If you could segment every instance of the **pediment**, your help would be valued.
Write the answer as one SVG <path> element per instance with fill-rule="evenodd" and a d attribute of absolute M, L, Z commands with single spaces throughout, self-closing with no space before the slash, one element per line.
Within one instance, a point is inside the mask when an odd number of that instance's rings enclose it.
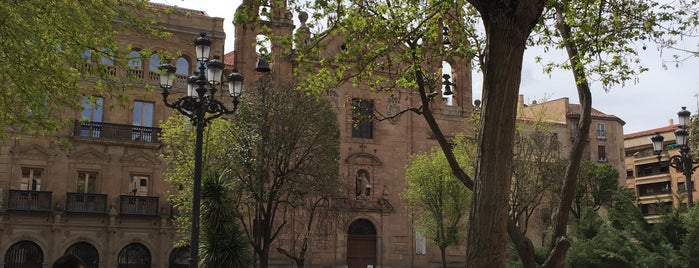
<path fill-rule="evenodd" d="M 86 147 L 88 148 L 83 148 L 75 151 L 70 154 L 69 156 L 70 158 L 79 160 L 104 161 L 111 159 L 111 156 L 108 154 L 91 147 Z"/>
<path fill-rule="evenodd" d="M 18 145 L 14 146 L 10 151 L 15 158 L 22 158 L 43 160 L 47 160 L 52 157 L 55 156 L 55 152 L 51 149 L 34 143 L 30 143 L 32 144 Z"/>
<path fill-rule="evenodd" d="M 381 166 L 383 164 L 382 163 L 379 158 L 372 154 L 371 154 L 364 152 L 360 152 L 356 153 L 353 153 L 348 156 L 345 161 L 350 164 L 361 165 L 377 166 Z"/>
<path fill-rule="evenodd" d="M 150 165 L 157 165 L 161 164 L 161 163 L 160 159 L 150 153 L 144 152 L 140 151 L 142 152 L 136 152 L 124 155 L 121 159 L 121 161 L 127 163 L 137 165 L 143 165 L 145 164 Z"/>

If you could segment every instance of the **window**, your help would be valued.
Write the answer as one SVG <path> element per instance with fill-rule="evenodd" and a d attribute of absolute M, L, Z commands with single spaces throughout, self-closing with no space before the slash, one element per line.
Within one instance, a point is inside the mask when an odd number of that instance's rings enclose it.
<path fill-rule="evenodd" d="M 91 52 L 88 48 L 81 53 L 81 58 L 83 58 L 84 59 L 87 64 L 88 62 L 88 64 L 92 62 L 91 59 Z"/>
<path fill-rule="evenodd" d="M 579 130 L 578 121 L 572 121 L 571 124 L 571 136 L 573 139 L 577 137 L 579 132 Z"/>
<path fill-rule="evenodd" d="M 104 65 L 111 66 L 115 65 L 114 64 L 114 53 L 111 49 L 107 48 L 103 48 L 101 51 L 100 59 L 100 63 Z"/>
<path fill-rule="evenodd" d="M 160 64 L 160 58 L 158 54 L 152 54 L 150 58 L 149 65 L 149 71 L 153 72 L 157 72 Z"/>
<path fill-rule="evenodd" d="M 134 104 L 133 117 L 132 140 L 137 141 L 144 141 L 148 142 L 153 141 L 153 134 L 152 130 L 153 122 L 153 115 L 154 103 L 148 102 L 135 101 Z"/>
<path fill-rule="evenodd" d="M 634 177 L 633 170 L 631 169 L 627 169 L 626 171 L 627 175 L 627 179 L 632 178 Z"/>
<path fill-rule="evenodd" d="M 664 194 L 670 194 L 670 182 L 661 182 L 657 183 L 643 184 L 637 186 L 639 196 L 648 196 Z"/>
<path fill-rule="evenodd" d="M 373 106 L 374 104 L 372 100 L 356 99 L 352 99 L 352 137 L 356 138 L 360 138 L 373 139 Z"/>
<path fill-rule="evenodd" d="M 176 74 L 179 75 L 187 77 L 189 74 L 189 69 L 190 67 L 189 62 L 186 58 L 182 57 L 181 57 L 177 59 L 176 64 Z"/>
<path fill-rule="evenodd" d="M 141 70 L 142 68 L 142 58 L 140 52 L 135 50 L 130 52 L 128 56 L 129 58 L 128 62 L 127 64 L 130 69 Z"/>
<path fill-rule="evenodd" d="M 415 235 L 415 254 L 418 255 L 425 255 L 426 253 L 426 238 L 422 235 L 420 233 L 416 232 Z"/>
<path fill-rule="evenodd" d="M 599 145 L 598 148 L 598 161 L 601 162 L 607 162 L 606 147 L 603 145 Z"/>
<path fill-rule="evenodd" d="M 124 247 L 119 254 L 118 259 L 118 268 L 151 268 L 151 255 L 149 250 L 143 245 L 139 243 L 133 243 Z"/>
<path fill-rule="evenodd" d="M 99 97 L 83 96 L 82 105 L 83 109 L 81 113 L 81 119 L 85 121 L 98 122 L 102 122 L 103 112 L 103 102 L 104 102 L 103 98 Z"/>
<path fill-rule="evenodd" d="M 35 243 L 27 240 L 23 240 L 16 243 L 9 247 L 9 248 L 5 254 L 4 263 L 5 267 L 41 268 L 43 267 L 44 257 L 43 253 L 40 247 Z"/>
<path fill-rule="evenodd" d="M 98 267 L 99 263 L 99 255 L 97 250 L 92 244 L 85 242 L 77 242 L 72 245 L 66 250 L 65 254 L 71 254 L 76 256 L 80 258 L 85 264 L 84 268 L 94 268 Z"/>
<path fill-rule="evenodd" d="M 132 195 L 139 196 L 148 196 L 148 185 L 149 177 L 147 176 L 137 175 L 133 175 L 131 179 L 131 187 L 130 192 L 131 190 Z"/>
<path fill-rule="evenodd" d="M 97 173 L 95 172 L 89 172 L 79 171 L 78 174 L 76 192 L 79 193 L 93 193 L 97 192 L 95 187 L 97 178 Z"/>
<path fill-rule="evenodd" d="M 686 190 L 686 186 L 685 182 L 678 182 L 677 184 L 678 192 L 685 192 Z"/>
<path fill-rule="evenodd" d="M 606 135 L 605 124 L 603 123 L 598 123 L 597 126 L 597 138 L 600 139 L 606 139 Z"/>
<path fill-rule="evenodd" d="M 22 167 L 21 170 L 22 172 L 20 180 L 20 190 L 35 191 L 41 191 L 41 186 L 43 175 L 43 169 L 39 168 Z"/>
<path fill-rule="evenodd" d="M 103 119 L 103 98 L 99 97 L 83 96 L 82 103 L 83 109 L 81 113 L 80 136 L 84 137 L 88 137 L 99 138 L 101 134 L 101 123 Z"/>

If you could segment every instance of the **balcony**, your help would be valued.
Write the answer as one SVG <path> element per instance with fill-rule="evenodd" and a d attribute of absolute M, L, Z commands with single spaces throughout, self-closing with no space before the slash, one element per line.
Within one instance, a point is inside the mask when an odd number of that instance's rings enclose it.
<path fill-rule="evenodd" d="M 80 193 L 67 193 L 66 198 L 66 211 L 70 213 L 107 213 L 107 194 Z"/>
<path fill-rule="evenodd" d="M 158 215 L 158 197 L 139 196 L 127 195 L 120 195 L 120 214 L 125 215 Z"/>
<path fill-rule="evenodd" d="M 8 205 L 8 210 L 27 211 L 50 211 L 51 207 L 52 192 L 46 191 L 36 191 L 14 190 L 9 190 Z"/>
<path fill-rule="evenodd" d="M 89 121 L 91 122 L 75 121 L 73 135 L 76 137 L 81 137 L 95 139 L 99 139 L 123 141 L 154 143 L 158 143 L 158 136 L 161 130 L 160 128 L 138 126 L 117 124 Z"/>

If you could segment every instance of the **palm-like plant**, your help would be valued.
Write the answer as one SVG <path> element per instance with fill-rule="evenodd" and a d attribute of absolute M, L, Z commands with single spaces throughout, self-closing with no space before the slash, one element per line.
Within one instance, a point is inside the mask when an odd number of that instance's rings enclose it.
<path fill-rule="evenodd" d="M 226 178 L 225 173 L 221 173 L 217 171 L 207 171 L 204 177 L 202 188 L 202 241 L 200 250 L 202 255 L 201 262 L 201 266 L 205 268 L 209 267 L 214 268 L 226 268 L 251 267 L 252 263 L 250 244 L 246 235 L 242 230 L 236 218 L 236 213 L 231 196 L 232 187 L 230 181 Z"/>

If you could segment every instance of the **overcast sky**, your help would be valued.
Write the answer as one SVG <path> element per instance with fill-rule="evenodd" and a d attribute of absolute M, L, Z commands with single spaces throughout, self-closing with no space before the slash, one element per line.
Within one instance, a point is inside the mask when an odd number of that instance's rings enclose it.
<path fill-rule="evenodd" d="M 674 63 L 666 63 L 667 69 L 663 69 L 663 60 L 659 52 L 650 45 L 643 56 L 643 65 L 651 69 L 640 76 L 637 83 L 627 83 L 624 87 L 618 86 L 605 92 L 599 84 L 593 84 L 592 91 L 593 107 L 605 113 L 614 115 L 625 121 L 624 133 L 631 133 L 666 126 L 671 118 L 677 123 L 677 113 L 683 105 L 694 114 L 699 110 L 699 100 L 696 95 L 699 91 L 699 58 L 693 58 L 681 63 L 676 68 Z M 579 103 L 572 76 L 569 71 L 558 70 L 549 75 L 543 73 L 540 65 L 534 62 L 534 57 L 538 55 L 550 59 L 565 59 L 565 52 L 555 51 L 544 54 L 540 49 L 530 48 L 525 52 L 520 92 L 528 103 L 534 100 L 553 99 L 568 97 L 571 103 Z M 227 36 L 225 52 L 233 51 L 234 28 L 232 22 L 232 17 L 241 0 L 154 0 L 153 2 L 163 3 L 207 12 L 208 15 L 225 18 L 224 27 Z M 473 99 L 480 99 L 482 74 L 474 72 Z M 693 43 L 685 45 L 689 49 L 695 48 L 698 41 L 694 39 Z M 669 53 L 666 52 L 665 60 L 669 59 Z"/>

